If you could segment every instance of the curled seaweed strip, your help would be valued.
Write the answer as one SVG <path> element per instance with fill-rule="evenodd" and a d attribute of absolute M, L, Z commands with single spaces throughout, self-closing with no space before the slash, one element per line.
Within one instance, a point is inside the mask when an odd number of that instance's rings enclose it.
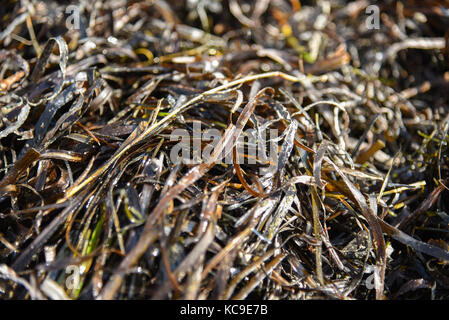
<path fill-rule="evenodd" d="M 39 159 L 41 155 L 37 150 L 32 148 L 26 152 L 23 157 L 21 157 L 7 173 L 0 182 L 0 194 L 5 193 L 3 192 L 7 191 L 7 186 L 13 184 L 18 180 L 20 175 L 35 161 Z"/>
<path fill-rule="evenodd" d="M 29 104 L 25 102 L 24 106 L 22 107 L 17 119 L 18 120 L 11 125 L 7 126 L 4 130 L 0 131 L 0 138 L 3 138 L 14 132 L 21 127 L 26 120 L 30 111 L 30 106 Z"/>
<path fill-rule="evenodd" d="M 377 219 L 380 225 L 385 233 L 401 243 L 410 247 L 417 251 L 421 252 L 444 261 L 449 261 L 449 251 L 445 250 L 441 248 L 418 240 L 412 237 L 398 229 L 378 218 Z"/>
<path fill-rule="evenodd" d="M 41 77 L 44 72 L 49 59 L 52 52 L 54 48 L 55 44 L 58 44 L 59 52 L 59 65 L 62 79 L 49 97 L 42 98 L 37 102 L 30 102 L 31 105 L 38 105 L 46 101 L 54 99 L 62 90 L 66 81 L 66 75 L 68 55 L 68 48 L 66 43 L 64 39 L 60 36 L 54 38 L 50 38 L 47 42 L 35 66 L 32 74 L 30 79 L 33 83 L 37 83 Z"/>
<path fill-rule="evenodd" d="M 52 119 L 55 114 L 60 108 L 73 99 L 76 92 L 76 84 L 73 84 L 60 93 L 57 98 L 46 106 L 35 126 L 34 133 L 34 138 L 31 142 L 26 144 L 22 150 L 20 155 L 22 155 L 31 147 L 36 147 L 40 145 L 47 132 Z"/>

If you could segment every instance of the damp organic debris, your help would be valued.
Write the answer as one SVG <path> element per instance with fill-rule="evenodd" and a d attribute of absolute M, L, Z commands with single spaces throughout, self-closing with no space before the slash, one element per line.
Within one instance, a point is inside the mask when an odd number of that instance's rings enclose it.
<path fill-rule="evenodd" d="M 301 300 L 320 299 L 433 299 L 449 299 L 449 0 L 330 1 L 326 0 L 209 0 L 157 0 L 65 1 L 5 0 L 0 9 L 0 297 L 4 299 L 229 299 Z"/>

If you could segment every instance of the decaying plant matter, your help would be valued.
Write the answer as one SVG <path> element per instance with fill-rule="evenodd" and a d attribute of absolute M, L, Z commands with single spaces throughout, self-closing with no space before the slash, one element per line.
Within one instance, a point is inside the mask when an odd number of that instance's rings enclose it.
<path fill-rule="evenodd" d="M 0 295 L 6 299 L 398 299 L 410 298 L 445 299 L 449 297 L 448 133 L 449 123 L 449 2 L 444 0 L 408 1 L 378 1 L 380 28 L 370 29 L 366 22 L 368 1 L 231 0 L 227 1 L 124 1 L 7 1 L 0 23 Z M 221 133 L 207 158 L 197 158 L 191 149 L 190 160 L 171 157 L 177 128 L 189 133 L 190 144 L 205 152 L 211 140 L 195 136 L 194 127 L 200 123 L 202 130 L 215 129 Z M 239 149 L 238 139 L 247 135 L 248 129 L 254 129 L 257 146 L 269 150 L 274 144 L 275 159 L 259 154 L 250 163 L 247 153 L 249 142 Z M 280 133 L 275 139 L 266 136 L 267 129 Z"/>

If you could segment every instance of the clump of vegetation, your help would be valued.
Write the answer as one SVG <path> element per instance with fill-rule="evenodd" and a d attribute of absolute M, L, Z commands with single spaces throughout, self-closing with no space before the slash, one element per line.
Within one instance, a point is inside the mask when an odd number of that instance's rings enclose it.
<path fill-rule="evenodd" d="M 39 1 L 5 1 L 0 26 L 0 296 L 5 299 L 441 299 L 449 298 L 448 132 L 449 124 L 449 4 L 442 0 L 379 1 L 374 7 L 367 1 L 232 0 L 224 1 Z"/>

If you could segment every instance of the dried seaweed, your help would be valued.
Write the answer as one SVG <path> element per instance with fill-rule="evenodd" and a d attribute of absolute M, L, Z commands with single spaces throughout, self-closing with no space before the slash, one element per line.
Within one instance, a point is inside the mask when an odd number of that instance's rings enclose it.
<path fill-rule="evenodd" d="M 0 49 L 0 297 L 7 299 L 437 299 L 449 298 L 449 226 L 448 205 L 449 55 L 447 1 L 378 1 L 379 26 L 369 24 L 368 1 L 168 1 L 47 1 L 30 1 L 6 1 L 7 13 L 1 18 Z"/>

